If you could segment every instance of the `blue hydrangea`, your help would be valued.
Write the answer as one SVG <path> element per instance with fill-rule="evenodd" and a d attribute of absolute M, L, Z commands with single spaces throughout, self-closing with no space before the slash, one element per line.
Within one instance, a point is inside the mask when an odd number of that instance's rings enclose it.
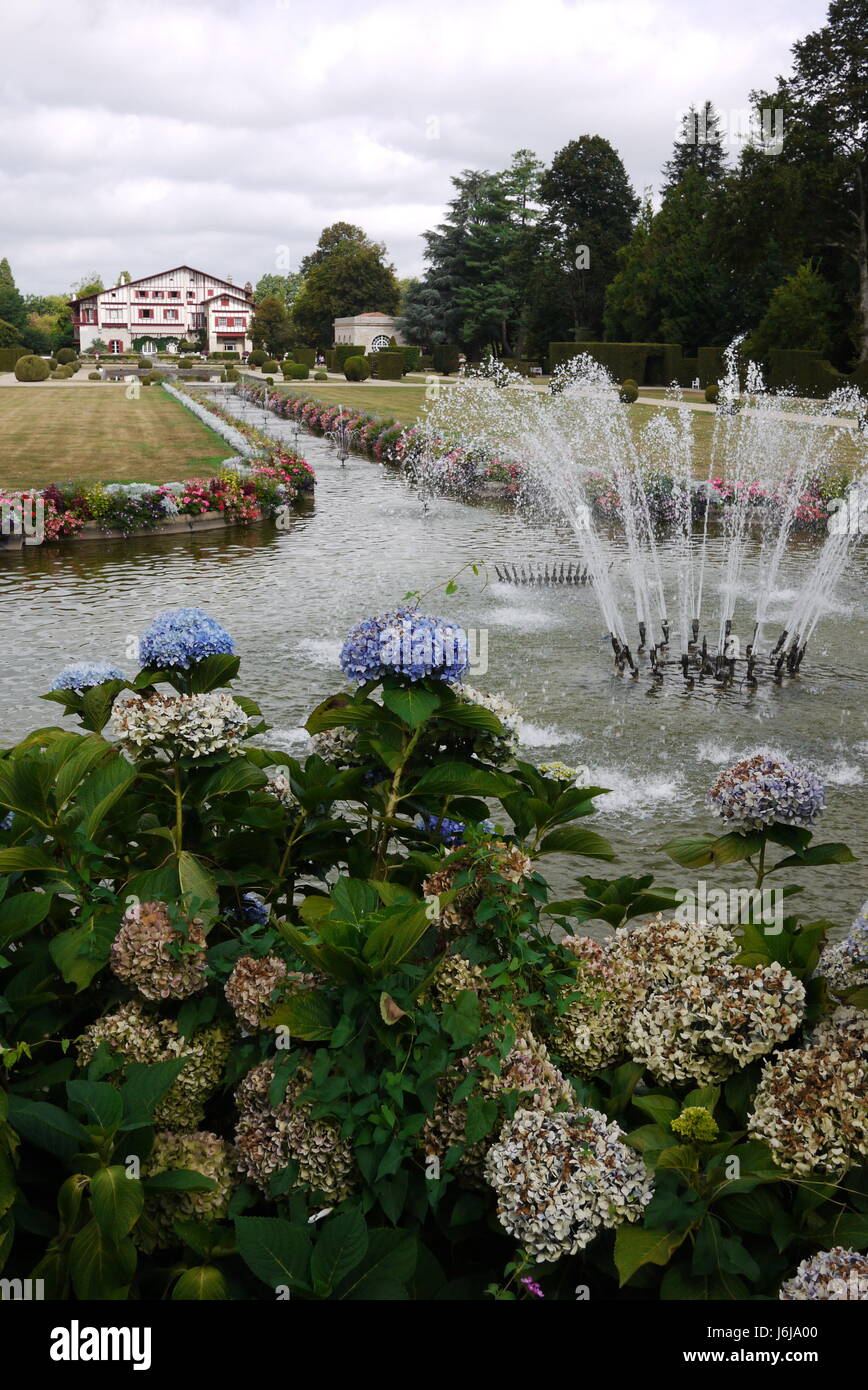
<path fill-rule="evenodd" d="M 340 655 L 341 668 L 347 677 L 359 683 L 380 679 L 388 673 L 400 674 L 414 681 L 430 675 L 448 682 L 460 681 L 468 668 L 468 640 L 463 628 L 447 619 L 423 614 L 413 608 L 388 612 L 359 622 L 350 630 Z"/>
<path fill-rule="evenodd" d="M 14 812 L 10 811 L 0 819 L 0 831 L 6 831 L 11 829 L 14 819 Z"/>
<path fill-rule="evenodd" d="M 73 691 L 80 694 L 86 690 L 112 680 L 125 680 L 124 672 L 107 662 L 80 662 L 68 665 L 58 674 L 50 687 L 51 691 Z"/>
<path fill-rule="evenodd" d="M 416 823 L 419 828 L 431 835 L 439 837 L 448 848 L 464 843 L 465 829 L 464 823 L 459 822 L 432 814 L 420 814 L 416 819 Z"/>
<path fill-rule="evenodd" d="M 812 769 L 766 752 L 761 752 L 736 764 L 721 774 L 708 795 L 708 803 L 722 819 L 741 831 L 760 829 L 779 823 L 802 827 L 812 826 L 826 805 L 823 785 Z"/>
<path fill-rule="evenodd" d="M 190 669 L 191 664 L 211 655 L 225 654 L 234 655 L 235 649 L 234 641 L 220 623 L 198 608 L 183 607 L 166 611 L 158 616 L 142 636 L 140 644 L 140 659 L 145 667 Z"/>
<path fill-rule="evenodd" d="M 253 894 L 248 892 L 242 895 L 242 913 L 245 923 L 263 926 L 268 924 L 269 917 L 269 908 Z"/>

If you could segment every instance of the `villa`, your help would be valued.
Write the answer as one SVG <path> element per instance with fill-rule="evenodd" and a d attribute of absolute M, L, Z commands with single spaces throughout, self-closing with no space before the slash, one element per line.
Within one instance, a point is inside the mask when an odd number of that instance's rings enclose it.
<path fill-rule="evenodd" d="M 249 352 L 252 347 L 250 330 L 254 309 L 251 286 L 239 289 L 229 280 L 184 265 L 69 301 L 78 351 L 85 352 L 99 339 L 112 354 L 135 351 L 148 355 L 163 351 L 175 352 L 184 339 L 202 345 L 208 352 L 223 351 Z"/>

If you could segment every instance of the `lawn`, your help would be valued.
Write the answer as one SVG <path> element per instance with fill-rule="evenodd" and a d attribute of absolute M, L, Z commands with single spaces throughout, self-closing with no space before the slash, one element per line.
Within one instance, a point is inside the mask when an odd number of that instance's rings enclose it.
<path fill-rule="evenodd" d="M 88 387 L 51 385 L 50 389 L 12 386 L 0 389 L 0 484 L 9 487 L 43 487 L 58 480 L 160 483 L 197 475 L 214 475 L 231 450 L 224 440 L 156 385 L 142 388 L 139 399 L 127 399 L 123 384 Z"/>

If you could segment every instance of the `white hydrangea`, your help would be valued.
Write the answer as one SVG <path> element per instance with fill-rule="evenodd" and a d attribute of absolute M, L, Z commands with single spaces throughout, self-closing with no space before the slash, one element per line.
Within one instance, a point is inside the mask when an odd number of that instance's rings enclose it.
<path fill-rule="evenodd" d="M 134 757 L 162 752 L 172 756 L 204 757 L 218 751 L 227 751 L 234 756 L 248 727 L 248 716 L 230 696 L 224 693 L 181 695 L 165 695 L 156 693 L 149 696 L 119 697 L 113 709 L 112 726 L 125 750 Z"/>
<path fill-rule="evenodd" d="M 601 1230 L 639 1219 L 653 1194 L 653 1182 L 641 1157 L 624 1143 L 624 1133 L 600 1111 L 579 1108 L 571 1112 L 548 1113 L 542 1110 L 521 1110 L 503 1126 L 498 1140 L 488 1151 L 484 1175 L 497 1194 L 497 1214 L 502 1225 L 532 1257 L 546 1262 L 576 1253 L 586 1247 Z"/>
<path fill-rule="evenodd" d="M 456 683 L 450 687 L 454 694 L 464 703 L 477 705 L 493 714 L 502 724 L 503 732 L 499 734 L 478 730 L 473 739 L 474 752 L 484 760 L 498 765 L 507 763 L 513 760 L 520 746 L 520 735 L 521 715 L 516 706 L 503 695 L 498 693 L 487 694 L 465 683 Z"/>

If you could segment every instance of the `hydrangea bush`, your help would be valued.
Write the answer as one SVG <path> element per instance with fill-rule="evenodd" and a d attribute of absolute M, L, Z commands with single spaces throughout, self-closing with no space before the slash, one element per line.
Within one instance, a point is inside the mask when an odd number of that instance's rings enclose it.
<path fill-rule="evenodd" d="M 771 935 L 749 914 L 737 929 L 673 917 L 679 898 L 648 876 L 596 876 L 618 851 L 589 826 L 603 791 L 560 763 L 538 767 L 521 757 L 519 712 L 502 697 L 464 684 L 460 624 L 408 609 L 360 621 L 348 636 L 341 659 L 345 681 L 310 714 L 311 753 L 297 759 L 272 746 L 257 704 L 233 689 L 241 668 L 233 639 L 214 616 L 189 607 L 157 616 L 140 639 L 142 670 L 126 679 L 112 664 L 85 661 L 59 674 L 47 696 L 76 725 L 46 727 L 0 754 L 0 1263 L 5 1277 L 39 1277 L 50 1300 L 274 1299 L 279 1288 L 305 1299 L 573 1299 L 580 1284 L 599 1299 L 865 1299 L 868 1022 L 864 916 L 830 946 L 830 924 L 788 916 Z M 824 792 L 814 776 L 764 752 L 721 775 L 710 799 L 725 832 L 685 835 L 665 847 L 676 863 L 764 880 L 852 859 L 844 845 L 813 843 Z M 573 865 L 576 897 L 553 898 L 543 870 L 552 855 Z"/>

